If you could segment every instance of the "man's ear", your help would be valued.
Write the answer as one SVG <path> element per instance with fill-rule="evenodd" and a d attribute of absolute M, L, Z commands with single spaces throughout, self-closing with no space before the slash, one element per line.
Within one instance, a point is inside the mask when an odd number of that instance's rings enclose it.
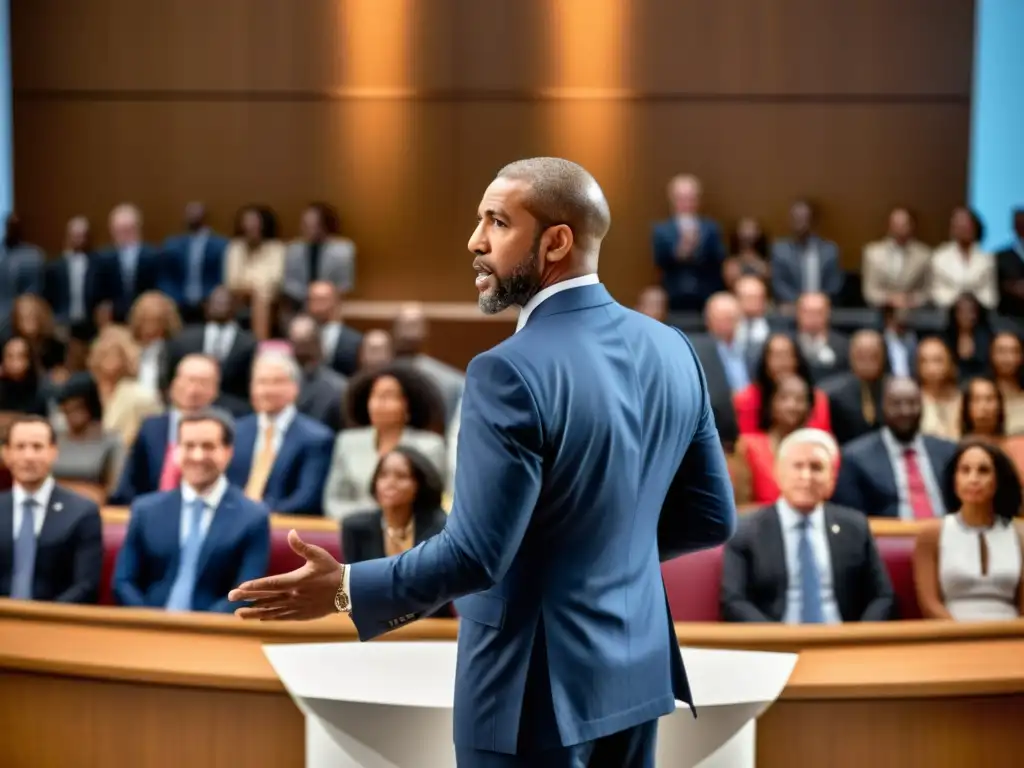
<path fill-rule="evenodd" d="M 541 243 L 545 261 L 558 262 L 564 259 L 571 251 L 574 241 L 574 236 L 570 227 L 565 224 L 559 224 L 548 228 L 542 235 Z"/>

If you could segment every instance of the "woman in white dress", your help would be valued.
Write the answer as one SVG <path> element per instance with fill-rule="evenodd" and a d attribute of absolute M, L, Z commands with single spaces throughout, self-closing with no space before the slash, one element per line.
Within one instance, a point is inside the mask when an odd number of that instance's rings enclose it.
<path fill-rule="evenodd" d="M 950 514 L 927 524 L 918 534 L 913 561 L 915 584 L 920 607 L 924 618 L 964 621 L 1012 620 L 1024 614 L 1024 573 L 1023 562 L 1024 538 L 1017 520 L 1022 504 L 1022 486 L 1014 465 L 999 448 L 980 440 L 966 440 L 961 444 L 945 472 L 943 486 Z"/>

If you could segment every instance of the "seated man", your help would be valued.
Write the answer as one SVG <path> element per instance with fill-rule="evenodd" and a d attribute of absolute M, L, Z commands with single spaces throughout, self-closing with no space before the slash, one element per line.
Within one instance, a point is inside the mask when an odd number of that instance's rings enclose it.
<path fill-rule="evenodd" d="M 850 372 L 837 374 L 821 383 L 821 388 L 829 398 L 832 432 L 842 446 L 882 426 L 881 394 L 886 365 L 885 345 L 881 334 L 873 330 L 860 330 L 853 335 L 850 342 Z"/>
<path fill-rule="evenodd" d="M 882 408 L 884 427 L 854 440 L 843 447 L 839 476 L 833 499 L 835 503 L 857 509 L 870 516 L 911 519 L 929 519 L 942 516 L 947 512 L 939 480 L 956 450 L 956 443 L 921 433 L 922 403 L 920 388 L 911 378 L 895 378 L 887 381 L 883 389 Z"/>
<path fill-rule="evenodd" d="M 251 400 L 255 413 L 238 421 L 237 448 L 228 470 L 228 480 L 245 488 L 246 497 L 263 501 L 272 511 L 290 514 L 322 515 L 323 490 L 329 472 L 335 434 L 322 424 L 297 412 L 296 406 L 302 375 L 295 358 L 277 351 L 266 351 L 258 356 L 253 367 Z"/>
<path fill-rule="evenodd" d="M 888 620 L 894 612 L 894 592 L 873 540 L 866 517 L 860 512 L 825 502 L 832 493 L 838 447 L 831 436 L 817 429 L 802 429 L 786 437 L 778 448 L 775 476 L 782 496 L 778 502 L 741 518 L 735 536 L 725 545 L 720 600 L 723 620 L 738 622 L 831 623 Z"/>
<path fill-rule="evenodd" d="M 176 461 L 177 424 L 182 414 L 205 409 L 216 403 L 219 386 L 219 367 L 213 358 L 197 354 L 185 356 L 178 365 L 168 391 L 171 408 L 165 413 L 147 418 L 142 424 L 126 460 L 118 486 L 109 501 L 114 504 L 129 505 L 138 496 L 160 490 L 170 490 L 178 487 L 181 473 Z"/>
<path fill-rule="evenodd" d="M 13 478 L 13 490 L 0 494 L 0 597 L 68 603 L 95 603 L 98 599 L 103 559 L 103 550 L 100 514 L 95 503 L 55 484 L 51 472 L 58 455 L 54 429 L 43 417 L 23 415 L 17 417 L 11 422 L 2 446 L 2 457 Z"/>
<path fill-rule="evenodd" d="M 117 558 L 113 588 L 119 604 L 134 607 L 162 607 L 176 611 L 203 611 L 231 613 L 239 606 L 227 600 L 228 591 L 240 580 L 265 576 L 269 560 L 270 542 L 269 520 L 267 507 L 246 498 L 238 488 L 230 486 L 223 473 L 232 456 L 234 434 L 230 418 L 214 410 L 182 415 L 178 422 L 177 453 L 183 479 L 178 489 L 144 496 L 134 503 L 125 540 Z"/>

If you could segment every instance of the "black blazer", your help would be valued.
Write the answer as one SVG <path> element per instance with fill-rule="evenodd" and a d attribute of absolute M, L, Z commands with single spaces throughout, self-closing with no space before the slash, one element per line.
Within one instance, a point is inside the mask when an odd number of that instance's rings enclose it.
<path fill-rule="evenodd" d="M 55 318 L 60 325 L 67 325 L 70 321 L 69 316 L 71 297 L 70 275 L 66 258 L 62 255 L 56 259 L 48 262 L 44 271 L 42 293 L 44 298 L 52 307 Z M 94 254 L 87 254 L 87 264 L 83 289 L 84 308 L 86 316 L 80 325 L 85 326 L 90 337 L 95 334 L 94 321 L 94 314 L 99 298 L 97 259 Z"/>
<path fill-rule="evenodd" d="M 384 540 L 384 532 L 382 526 L 382 512 L 378 509 L 371 511 L 351 514 L 342 520 L 341 533 L 341 546 L 344 563 L 355 563 L 385 557 Z M 438 508 L 426 513 L 421 513 L 416 515 L 414 536 L 416 546 L 444 530 L 447 520 L 447 514 L 442 509 Z M 449 604 L 440 608 L 433 616 L 438 617 L 451 617 L 455 615 Z"/>
<path fill-rule="evenodd" d="M 136 297 L 145 292 L 159 289 L 159 278 L 160 252 L 155 246 L 143 243 L 140 247 L 137 259 L 133 291 L 128 291 L 121 268 L 120 254 L 117 248 L 111 247 L 100 252 L 95 256 L 96 286 L 96 298 L 99 302 L 110 301 L 113 306 L 114 320 L 119 323 L 124 323 Z"/>
<path fill-rule="evenodd" d="M 354 329 L 342 324 L 332 358 L 325 361 L 333 370 L 346 377 L 351 377 L 357 372 L 359 365 L 359 354 L 363 338 L 363 334 Z"/>
<path fill-rule="evenodd" d="M 882 427 L 881 383 L 871 385 L 875 409 L 874 420 L 870 423 L 864 418 L 862 398 L 862 383 L 853 373 L 844 373 L 831 378 L 822 384 L 821 388 L 828 397 L 830 409 L 830 418 L 832 431 L 838 443 L 842 445 Z"/>
<path fill-rule="evenodd" d="M 101 522 L 98 506 L 93 502 L 57 485 L 52 493 L 37 543 L 32 599 L 66 603 L 94 603 L 98 601 L 103 561 L 103 548 Z M 13 527 L 13 492 L 0 493 L 0 596 L 10 596 L 13 561 L 14 532 Z"/>
<path fill-rule="evenodd" d="M 722 435 L 737 436 L 739 432 L 729 381 L 719 355 L 716 340 L 708 334 L 695 334 L 688 337 L 704 372 L 717 428 Z"/>
<path fill-rule="evenodd" d="M 735 536 L 725 545 L 720 599 L 723 620 L 735 622 L 781 622 L 785 614 L 788 579 L 782 528 L 775 505 L 770 505 L 741 518 Z M 854 510 L 828 503 L 824 505 L 825 525 L 830 551 L 834 595 L 843 622 L 888 620 L 894 616 L 895 605 L 893 589 L 887 572 L 878 553 L 865 516 Z"/>
<path fill-rule="evenodd" d="M 257 347 L 256 338 L 248 331 L 238 328 L 236 332 L 233 344 L 227 356 L 221 364 L 221 391 L 225 394 L 249 402 L 251 370 Z M 168 383 L 182 358 L 190 354 L 203 354 L 206 323 L 200 323 L 185 327 L 178 335 L 167 344 L 165 353 L 166 365 L 166 376 Z"/>

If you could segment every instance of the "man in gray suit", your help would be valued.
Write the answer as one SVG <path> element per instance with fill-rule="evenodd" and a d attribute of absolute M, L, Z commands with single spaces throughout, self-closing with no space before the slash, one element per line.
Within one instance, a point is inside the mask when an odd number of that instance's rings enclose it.
<path fill-rule="evenodd" d="M 6 339 L 11 331 L 11 314 L 15 301 L 19 295 L 29 293 L 40 295 L 43 287 L 44 254 L 37 246 L 24 242 L 22 238 L 20 218 L 12 212 L 6 219 L 4 239 L 0 245 L 0 339 Z"/>
<path fill-rule="evenodd" d="M 778 305 L 793 305 L 802 293 L 824 293 L 834 300 L 841 292 L 844 282 L 844 276 L 840 263 L 838 247 L 834 242 L 822 239 L 814 233 L 814 211 L 807 201 L 798 201 L 791 207 L 790 218 L 793 237 L 774 241 L 771 251 L 772 286 L 775 300 Z"/>
<path fill-rule="evenodd" d="M 421 305 L 416 303 L 402 305 L 395 319 L 392 334 L 396 358 L 405 359 L 422 372 L 431 377 L 440 390 L 444 399 L 446 424 L 452 419 L 458 408 L 465 382 L 465 373 L 423 353 L 429 333 L 429 322 Z"/>
<path fill-rule="evenodd" d="M 289 245 L 286 254 L 283 291 L 284 297 L 292 302 L 296 310 L 305 304 L 309 284 L 316 281 L 330 282 L 343 294 L 351 291 L 354 285 L 355 245 L 351 240 L 337 236 L 338 226 L 337 216 L 331 207 L 322 203 L 313 203 L 306 208 L 301 219 L 302 239 L 295 241 Z"/>
<path fill-rule="evenodd" d="M 324 424 L 336 432 L 342 429 L 342 403 L 348 382 L 346 378 L 322 363 L 322 353 L 318 323 L 309 315 L 299 315 L 290 322 L 288 337 L 295 358 L 302 370 L 302 380 L 296 406 L 298 411 Z"/>

